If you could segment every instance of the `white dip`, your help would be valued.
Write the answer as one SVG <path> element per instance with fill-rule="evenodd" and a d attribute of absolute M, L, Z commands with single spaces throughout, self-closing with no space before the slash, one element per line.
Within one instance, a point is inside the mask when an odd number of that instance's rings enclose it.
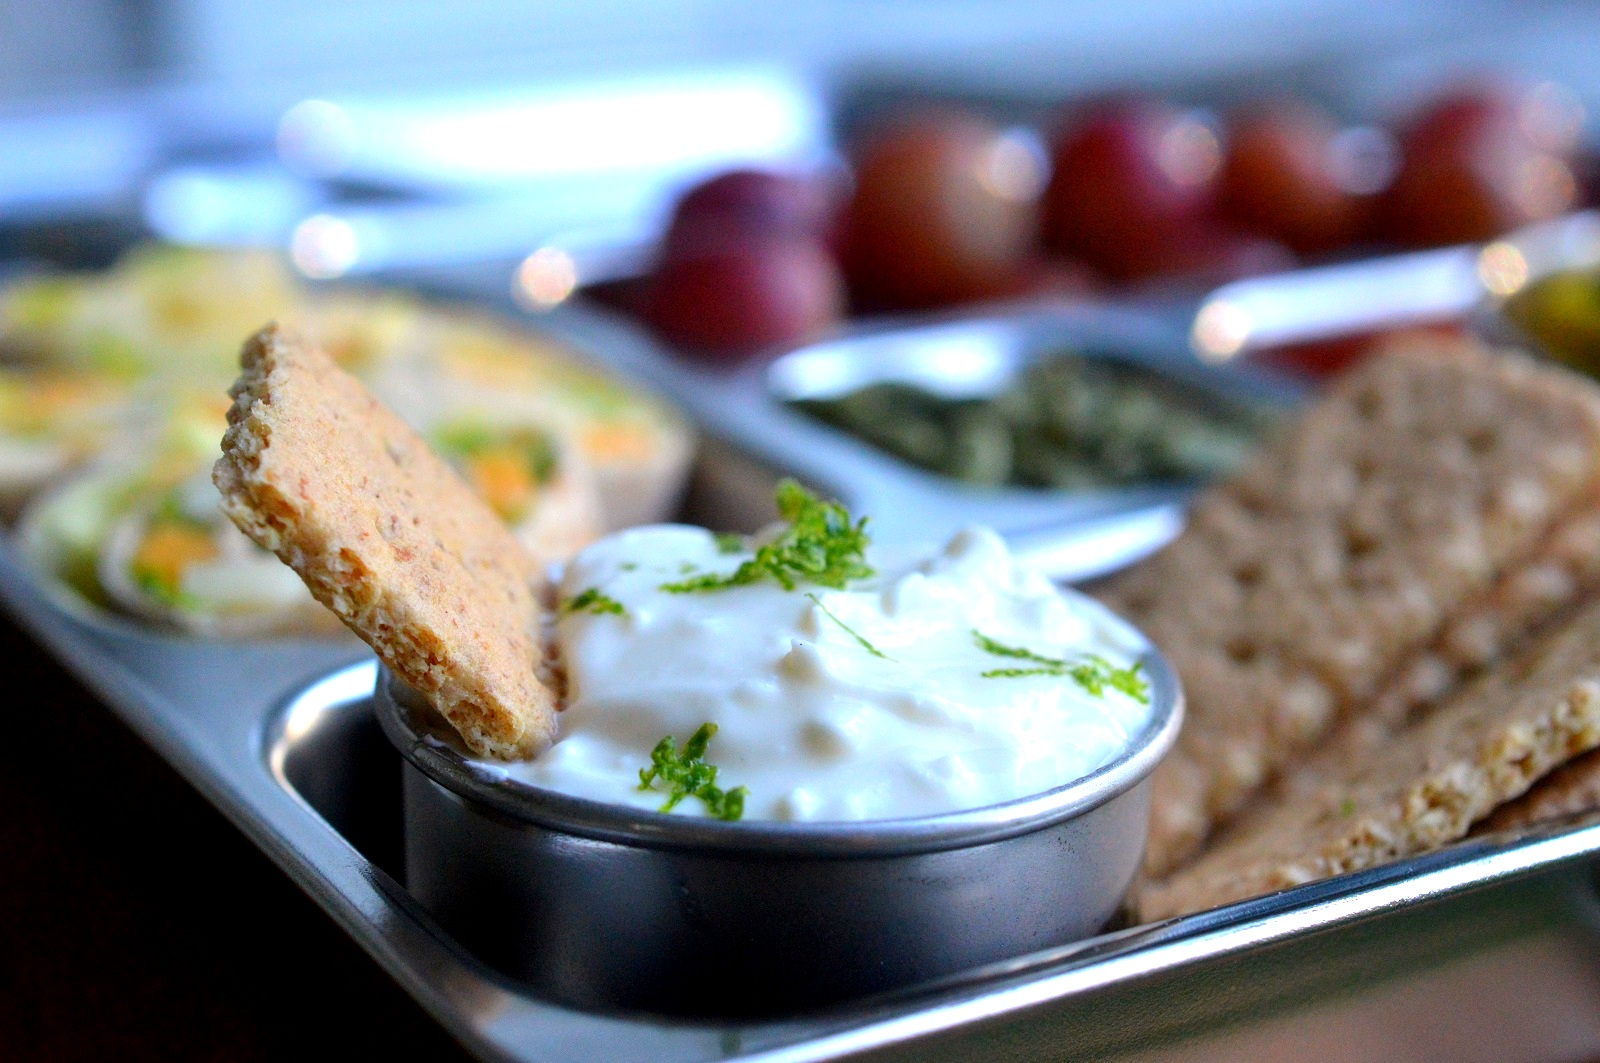
<path fill-rule="evenodd" d="M 865 559 L 877 572 L 840 590 L 804 583 L 789 591 L 773 580 L 720 589 L 671 594 L 661 586 L 701 573 L 732 573 L 752 552 L 721 553 L 716 537 L 699 528 L 670 525 L 625 530 L 589 547 L 568 566 L 561 588 L 564 602 L 594 588 L 623 611 L 571 610 L 558 622 L 569 685 L 558 744 L 531 762 L 482 766 L 536 786 L 613 803 L 660 810 L 665 790 L 640 791 L 640 770 L 664 735 L 681 745 L 707 721 L 718 726 L 703 759 L 718 768 L 717 787 L 746 787 L 743 819 L 820 821 L 899 818 L 981 807 L 1037 793 L 1086 775 L 1116 756 L 1149 719 L 1152 708 L 1137 695 L 1106 687 L 1097 694 L 1059 668 L 995 653 L 996 646 L 1023 649 L 1072 667 L 1094 653 L 1120 669 L 1134 664 L 1137 651 L 1081 597 L 1014 563 L 1001 539 L 988 529 L 968 528 L 932 554 L 871 548 Z M 689 796 L 674 809 L 677 814 L 706 815 L 704 802 Z M 985 677 L 985 671 L 1033 668 L 1057 674 Z M 993 640 L 985 650 L 975 632 Z"/>

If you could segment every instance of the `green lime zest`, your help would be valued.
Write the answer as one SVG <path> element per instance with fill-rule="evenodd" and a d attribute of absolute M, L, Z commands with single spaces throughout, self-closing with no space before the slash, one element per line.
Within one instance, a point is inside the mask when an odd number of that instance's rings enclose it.
<path fill-rule="evenodd" d="M 713 817 L 727 821 L 736 821 L 742 817 L 747 790 L 743 785 L 726 792 L 716 785 L 717 767 L 705 762 L 704 757 L 710 741 L 718 731 L 716 723 L 708 722 L 701 725 L 681 748 L 676 747 L 672 736 L 666 736 L 652 749 L 650 766 L 639 771 L 641 791 L 657 790 L 656 781 L 666 784 L 668 796 L 660 811 L 670 812 L 687 797 L 693 796 L 701 800 Z"/>
<path fill-rule="evenodd" d="M 1068 677 L 1091 696 L 1101 697 L 1108 688 L 1119 692 L 1142 704 L 1150 704 L 1149 684 L 1142 674 L 1142 661 L 1120 668 L 1098 654 L 1090 654 L 1077 661 L 1047 657 L 1021 647 L 1009 646 L 973 630 L 974 639 L 979 648 L 992 655 L 1030 662 L 1034 667 L 1016 667 L 992 669 L 981 673 L 983 678 L 1014 678 L 1034 676 Z"/>
<path fill-rule="evenodd" d="M 754 556 L 729 574 L 709 573 L 661 586 L 661 590 L 671 593 L 707 592 L 751 584 L 771 578 L 786 590 L 794 590 L 802 581 L 840 590 L 853 580 L 870 577 L 875 571 L 864 562 L 864 551 L 870 540 L 865 531 L 866 518 L 853 522 L 848 510 L 838 502 L 822 500 L 791 479 L 785 479 L 777 486 L 776 499 L 779 515 L 789 525 L 776 539 L 756 548 Z"/>
<path fill-rule="evenodd" d="M 564 600 L 558 610 L 559 615 L 564 617 L 580 612 L 589 612 L 595 614 L 606 614 L 625 615 L 625 608 L 621 603 L 600 591 L 597 587 L 590 587 L 577 594 Z"/>
<path fill-rule="evenodd" d="M 805 596 L 809 599 L 830 619 L 853 638 L 858 644 L 875 657 L 888 661 L 894 660 L 880 650 L 867 639 L 833 613 L 816 595 L 808 592 Z"/>
<path fill-rule="evenodd" d="M 972 633 L 979 648 L 993 655 L 1030 661 L 1052 667 L 1064 667 L 1064 662 L 1058 659 L 1042 656 L 1020 647 L 1009 646 L 991 638 L 974 629 Z M 1031 673 L 1037 670 L 1022 670 Z"/>
<path fill-rule="evenodd" d="M 981 673 L 982 678 L 1016 678 L 1036 676 L 1062 676 L 1066 674 L 1062 669 L 1045 666 L 1047 667 L 1023 668 L 1006 668 L 986 670 Z"/>

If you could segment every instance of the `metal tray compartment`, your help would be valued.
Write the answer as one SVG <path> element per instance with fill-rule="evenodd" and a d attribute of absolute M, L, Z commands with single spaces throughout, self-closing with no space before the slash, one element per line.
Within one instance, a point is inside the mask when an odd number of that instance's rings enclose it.
<path fill-rule="evenodd" d="M 890 1059 L 1302 1059 L 1438 1058 L 1495 1060 L 1576 1058 L 1600 1048 L 1600 919 L 1592 860 L 1600 850 L 1600 825 L 1547 831 L 1513 843 L 1477 840 L 1423 859 L 1162 925 L 1138 928 L 996 966 L 902 995 L 769 1023 L 666 1022 L 647 1016 L 577 1010 L 529 995 L 470 956 L 436 928 L 398 884 L 400 758 L 379 735 L 369 702 L 376 666 L 365 660 L 316 675 L 349 649 L 293 644 L 220 647 L 145 636 L 73 618 L 48 606 L 8 556 L 0 564 L 0 595 L 27 627 L 80 671 L 111 705 L 233 819 L 469 1048 L 492 1059 L 601 1058 L 620 1061 Z"/>
<path fill-rule="evenodd" d="M 1149 642 L 1102 606 L 1098 620 L 1134 651 L 1149 681 L 1152 716 L 1117 757 L 1079 780 L 1005 804 L 905 822 L 708 824 L 695 818 L 645 813 L 485 778 L 452 746 L 438 742 L 436 716 L 416 692 L 385 670 L 375 697 L 380 724 L 408 763 L 404 791 L 406 887 L 442 925 L 480 957 L 539 993 L 592 1008 L 647 1010 L 673 1016 L 775 1016 L 904 987 L 1100 933 L 1114 924 L 1142 859 L 1149 813 L 1149 776 L 1176 737 L 1183 706 L 1175 674 Z"/>
<path fill-rule="evenodd" d="M 1510 843 L 1472 842 L 1421 860 L 1155 927 L 1138 928 L 978 971 L 916 992 L 776 1023 L 658 1023 L 645 1017 L 577 1011 L 519 994 L 474 961 L 457 953 L 448 985 L 494 999 L 498 1014 L 537 1014 L 549 1028 L 520 1046 L 516 1058 L 540 1058 L 533 1049 L 554 1047 L 558 1029 L 600 1038 L 614 1059 L 823 1058 L 862 1051 L 870 1058 L 1152 1059 L 1287 1059 L 1311 1049 L 1322 1059 L 1437 1058 L 1500 1060 L 1569 1058 L 1600 1046 L 1600 904 L 1591 867 L 1580 858 L 1600 847 L 1600 825 Z M 268 717 L 265 750 L 274 779 L 370 863 L 364 870 L 398 904 L 410 904 L 398 885 L 401 759 L 380 735 L 369 697 L 375 666 L 359 663 L 306 688 Z"/>
<path fill-rule="evenodd" d="M 631 322 L 583 305 L 563 307 L 545 319 L 617 369 L 658 389 L 686 409 L 713 441 L 733 450 L 732 459 L 782 470 L 842 499 L 857 512 L 871 515 L 873 536 L 887 541 L 936 539 L 974 521 L 996 527 L 1033 565 L 1066 582 L 1090 579 L 1123 566 L 1166 543 L 1182 526 L 1182 508 L 1194 485 L 1155 485 L 1088 491 L 976 487 L 921 469 L 786 405 L 789 399 L 837 393 L 880 380 L 960 382 L 971 393 L 997 390 L 1028 366 L 1068 350 L 1147 367 L 1183 388 L 1249 405 L 1288 408 L 1304 397 L 1302 385 L 1254 366 L 1204 366 L 1192 354 L 1186 333 L 1157 316 L 1108 305 L 1083 304 L 1025 311 L 1003 316 L 883 321 L 841 337 L 786 353 L 773 361 L 720 370 L 675 357 Z"/>

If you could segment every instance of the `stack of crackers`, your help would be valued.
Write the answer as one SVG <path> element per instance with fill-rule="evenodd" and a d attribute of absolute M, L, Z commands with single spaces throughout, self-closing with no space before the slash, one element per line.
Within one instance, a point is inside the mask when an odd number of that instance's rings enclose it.
<path fill-rule="evenodd" d="M 1589 594 L 1600 582 L 1600 387 L 1562 370 L 1466 341 L 1417 336 L 1398 341 L 1346 377 L 1238 475 L 1202 496 L 1183 535 L 1165 551 L 1108 583 L 1100 595 L 1161 646 L 1183 678 L 1189 712 L 1178 746 L 1154 777 L 1154 816 L 1140 911 L 1147 919 L 1186 913 L 1402 857 L 1458 839 L 1553 770 L 1600 744 L 1600 606 Z M 1569 777 L 1559 782 L 1569 807 L 1583 786 Z M 1501 815 L 1541 815 L 1532 803 Z"/>

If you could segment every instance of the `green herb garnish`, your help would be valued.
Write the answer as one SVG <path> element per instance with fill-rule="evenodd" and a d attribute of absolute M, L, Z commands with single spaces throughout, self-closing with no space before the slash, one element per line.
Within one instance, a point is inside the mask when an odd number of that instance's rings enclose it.
<path fill-rule="evenodd" d="M 816 595 L 808 592 L 805 596 L 811 600 L 830 619 L 842 629 L 854 638 L 856 642 L 874 656 L 889 661 L 894 661 L 881 651 L 862 635 L 846 624 L 825 605 L 821 601 Z"/>
<path fill-rule="evenodd" d="M 1356 809 L 1356 804 L 1354 800 L 1350 798 L 1345 798 L 1340 805 L 1339 813 L 1341 817 L 1348 817 L 1353 815 Z"/>
<path fill-rule="evenodd" d="M 1054 667 L 1064 667 L 1064 661 L 1039 655 L 1024 648 L 1005 645 L 974 629 L 973 634 L 978 646 L 986 652 L 998 656 L 1026 660 Z"/>
<path fill-rule="evenodd" d="M 1092 695 L 1099 696 L 1109 687 L 1141 703 L 1149 703 L 1149 684 L 1140 674 L 1142 662 L 1136 662 L 1127 668 L 1120 668 L 1098 655 L 1088 655 L 1084 660 L 1069 666 L 1068 673 L 1077 683 Z"/>
<path fill-rule="evenodd" d="M 747 789 L 741 786 L 725 792 L 715 784 L 718 769 L 703 760 L 709 742 L 719 729 L 715 723 L 707 722 L 700 727 L 680 749 L 676 748 L 672 736 L 664 737 L 651 752 L 651 765 L 639 771 L 641 792 L 657 789 L 654 784 L 658 779 L 667 784 L 669 796 L 659 811 L 670 812 L 687 796 L 697 797 L 703 802 L 712 816 L 729 821 L 739 820 L 742 816 Z"/>
<path fill-rule="evenodd" d="M 741 553 L 745 550 L 745 538 L 737 533 L 715 533 L 714 539 L 718 554 L 733 555 Z"/>
<path fill-rule="evenodd" d="M 560 616 L 566 616 L 585 611 L 596 614 L 608 614 L 625 615 L 625 609 L 621 603 L 600 591 L 597 587 L 589 587 L 578 594 L 567 599 L 561 603 L 559 610 Z"/>
<path fill-rule="evenodd" d="M 1143 704 L 1149 704 L 1149 682 L 1141 675 L 1142 665 L 1139 661 L 1126 668 L 1117 667 L 1100 655 L 1091 654 L 1076 662 L 1043 656 L 1023 648 L 1006 645 L 973 630 L 974 639 L 979 648 L 993 655 L 1032 662 L 1036 667 L 993 669 L 980 674 L 985 678 L 1009 678 L 1033 676 L 1049 676 L 1070 678 L 1088 693 L 1096 697 L 1102 696 L 1107 688 L 1118 691 Z"/>
<path fill-rule="evenodd" d="M 802 581 L 839 589 L 853 580 L 871 576 L 874 570 L 864 562 L 864 551 L 870 540 L 865 532 L 866 518 L 853 523 L 847 510 L 840 503 L 822 500 L 791 479 L 778 484 L 776 500 L 780 516 L 790 525 L 776 540 L 756 548 L 755 556 L 727 575 L 708 573 L 660 587 L 670 593 L 704 592 L 751 584 L 769 578 L 791 591 Z"/>

